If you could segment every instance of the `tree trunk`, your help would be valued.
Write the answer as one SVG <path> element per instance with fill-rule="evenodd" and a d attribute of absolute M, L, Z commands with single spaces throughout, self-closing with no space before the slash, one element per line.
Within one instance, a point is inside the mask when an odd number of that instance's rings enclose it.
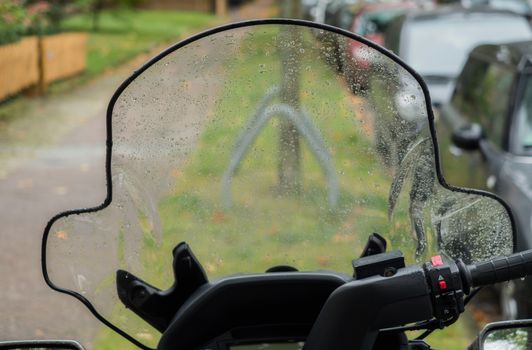
<path fill-rule="evenodd" d="M 215 0 L 215 12 L 216 16 L 221 17 L 223 17 L 227 15 L 227 0 Z"/>
<path fill-rule="evenodd" d="M 92 5 L 92 31 L 95 32 L 99 31 L 99 25 L 100 15 L 103 9 L 104 5 L 103 0 L 95 0 L 93 4 Z"/>
<path fill-rule="evenodd" d="M 281 194 L 290 194 L 299 193 L 301 185 L 300 156 L 300 140 L 298 131 L 292 123 L 282 118 L 280 128 L 278 169 L 279 189 Z M 281 102 L 289 105 L 296 109 L 300 109 L 299 92 L 299 77 L 300 63 L 298 59 L 298 46 L 301 42 L 301 34 L 297 27 L 292 27 L 286 26 L 280 36 L 280 50 L 282 67 Z M 300 18 L 299 14 L 300 10 L 299 1 L 287 0 L 282 0 L 281 8 L 283 17 Z"/>

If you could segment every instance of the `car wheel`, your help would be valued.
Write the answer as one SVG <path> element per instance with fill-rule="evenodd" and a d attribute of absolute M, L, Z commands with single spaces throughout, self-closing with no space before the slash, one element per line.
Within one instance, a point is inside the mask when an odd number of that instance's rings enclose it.
<path fill-rule="evenodd" d="M 519 308 L 518 301 L 516 295 L 516 283 L 512 281 L 503 284 L 500 293 L 500 304 L 502 317 L 506 320 L 514 320 L 518 319 L 519 315 Z"/>

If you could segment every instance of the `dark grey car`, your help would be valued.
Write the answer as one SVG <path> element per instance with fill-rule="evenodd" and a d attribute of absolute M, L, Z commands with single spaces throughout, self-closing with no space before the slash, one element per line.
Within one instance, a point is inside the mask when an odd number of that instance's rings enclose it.
<path fill-rule="evenodd" d="M 454 185 L 484 189 L 496 193 L 510 205 L 514 213 L 517 227 L 517 246 L 519 250 L 532 249 L 532 41 L 508 44 L 479 46 L 472 51 L 458 79 L 451 101 L 442 107 L 440 118 L 436 127 L 441 147 L 443 172 L 447 180 Z M 507 284 L 502 290 L 502 306 L 506 317 L 511 318 L 532 316 L 532 281 Z"/>
<path fill-rule="evenodd" d="M 476 8 L 472 9 L 466 9 L 459 7 L 445 7 L 429 11 L 411 12 L 400 17 L 388 28 L 385 45 L 401 57 L 412 67 L 421 74 L 428 86 L 433 103 L 437 106 L 448 101 L 453 91 L 455 78 L 460 72 L 471 49 L 482 44 L 494 44 L 515 41 L 532 39 L 532 32 L 527 19 L 523 16 L 510 12 Z"/>

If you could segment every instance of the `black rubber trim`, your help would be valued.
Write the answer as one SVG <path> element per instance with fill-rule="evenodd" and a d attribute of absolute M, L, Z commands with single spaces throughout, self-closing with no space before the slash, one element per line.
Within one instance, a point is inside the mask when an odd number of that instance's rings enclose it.
<path fill-rule="evenodd" d="M 27 340 L 5 341 L 0 341 L 0 350 L 5 350 L 28 349 L 30 350 L 35 349 L 47 349 L 51 350 L 55 349 L 62 350 L 84 350 L 82 345 L 76 341 L 72 340 L 64 340 Z"/>
<path fill-rule="evenodd" d="M 478 347 L 472 349 L 482 349 L 482 345 L 485 339 L 491 331 L 498 330 L 503 330 L 517 328 L 528 328 L 532 327 L 532 320 L 528 319 L 526 320 L 513 320 L 494 322 L 488 324 L 483 328 L 474 344 L 476 343 Z"/>
<path fill-rule="evenodd" d="M 233 29 L 262 25 L 293 25 L 324 30 L 338 34 L 360 42 L 372 48 L 386 56 L 398 64 L 411 74 L 420 85 L 424 94 L 429 121 L 429 126 L 432 138 L 435 156 L 436 171 L 438 180 L 441 186 L 452 191 L 485 196 L 498 201 L 508 212 L 512 227 L 514 251 L 516 242 L 516 232 L 514 218 L 509 206 L 500 198 L 494 194 L 485 191 L 455 187 L 447 184 L 442 174 L 440 162 L 440 156 L 434 124 L 434 116 L 427 86 L 419 74 L 410 67 L 395 54 L 356 34 L 330 25 L 295 19 L 287 19 L 276 18 L 270 19 L 251 20 L 227 24 L 202 32 L 175 44 L 157 55 L 145 63 L 120 85 L 112 97 L 107 109 L 106 120 L 107 133 L 106 150 L 106 168 L 107 196 L 101 205 L 91 208 L 79 209 L 66 211 L 56 215 L 48 222 L 44 230 L 41 251 L 41 260 L 43 276 L 47 284 L 54 290 L 75 297 L 85 305 L 97 319 L 125 338 L 141 348 L 147 350 L 151 349 L 135 339 L 104 318 L 92 305 L 86 298 L 79 293 L 56 286 L 50 279 L 47 271 L 46 260 L 46 248 L 48 235 L 53 224 L 59 219 L 71 215 L 94 212 L 104 209 L 112 202 L 111 162 L 112 142 L 112 114 L 116 101 L 124 90 L 139 76 L 150 67 L 169 54 L 185 46 L 208 36 Z"/>

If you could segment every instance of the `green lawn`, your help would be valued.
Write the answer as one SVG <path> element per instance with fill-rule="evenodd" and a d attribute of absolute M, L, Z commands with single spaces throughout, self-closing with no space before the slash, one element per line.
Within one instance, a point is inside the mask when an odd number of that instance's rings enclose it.
<path fill-rule="evenodd" d="M 468 316 L 463 316 L 457 322 L 449 327 L 442 330 L 437 330 L 425 339 L 431 345 L 434 350 L 465 350 L 473 341 L 476 335 L 468 321 L 463 318 Z"/>
<path fill-rule="evenodd" d="M 68 18 L 63 24 L 63 29 L 69 31 L 84 31 L 89 32 L 87 67 L 87 75 L 92 76 L 101 72 L 108 68 L 121 64 L 141 53 L 146 52 L 165 42 L 177 42 L 183 34 L 201 29 L 215 18 L 211 15 L 195 12 L 159 11 L 137 10 L 105 11 L 100 15 L 98 32 L 92 31 L 92 17 L 88 15 L 80 15 Z"/>

